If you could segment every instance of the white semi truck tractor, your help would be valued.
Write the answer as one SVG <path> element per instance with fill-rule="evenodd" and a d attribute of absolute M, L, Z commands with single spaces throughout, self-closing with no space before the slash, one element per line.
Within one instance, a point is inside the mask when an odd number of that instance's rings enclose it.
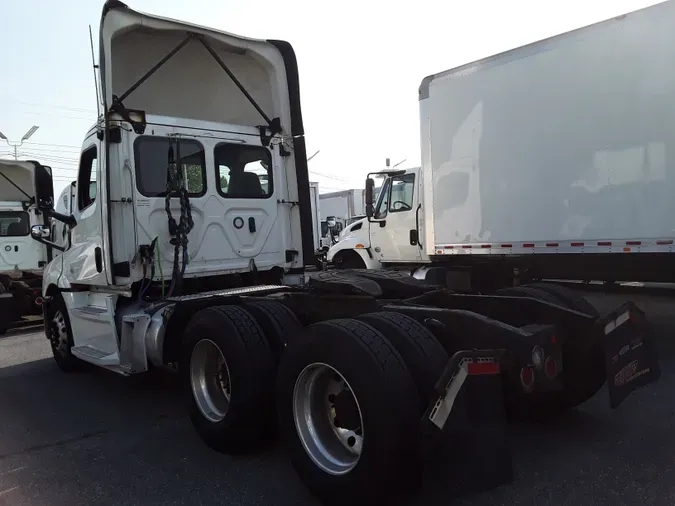
<path fill-rule="evenodd" d="M 436 468 L 436 455 L 459 458 L 458 447 L 447 443 L 457 436 L 481 463 L 476 473 L 502 461 L 507 464 L 497 481 L 511 480 L 509 451 L 479 429 L 509 415 L 534 418 L 556 417 L 594 395 L 608 379 L 611 404 L 616 406 L 638 387 L 657 380 L 659 372 L 644 314 L 630 302 L 601 319 L 585 301 L 566 292 L 541 287 L 535 298 L 486 294 L 459 294 L 393 271 L 322 271 L 307 279 L 304 266 L 313 263 L 315 249 L 297 63 L 291 44 L 282 41 L 252 39 L 135 11 L 117 0 L 104 4 L 100 27 L 100 117 L 84 139 L 71 213 L 58 212 L 45 185 L 38 185 L 38 209 L 66 226 L 67 241 L 56 242 L 44 225 L 33 225 L 32 237 L 60 251 L 45 269 L 43 287 L 45 332 L 59 368 L 74 372 L 85 362 L 125 375 L 141 374 L 152 368 L 176 367 L 185 387 L 183 400 L 196 430 L 208 446 L 226 454 L 251 450 L 278 433 L 301 480 L 324 504 L 384 504 L 421 484 L 421 475 Z M 495 458 L 485 463 L 485 444 Z"/>

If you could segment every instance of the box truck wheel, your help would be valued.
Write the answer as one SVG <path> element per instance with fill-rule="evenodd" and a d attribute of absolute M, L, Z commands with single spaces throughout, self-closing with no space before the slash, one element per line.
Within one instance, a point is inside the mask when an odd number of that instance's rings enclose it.
<path fill-rule="evenodd" d="M 286 347 L 289 340 L 302 331 L 303 326 L 290 308 L 280 302 L 272 301 L 256 301 L 243 304 L 242 307 L 252 315 L 261 327 L 269 345 L 278 363 L 278 361 Z"/>
<path fill-rule="evenodd" d="M 413 380 L 402 358 L 383 334 L 368 324 L 352 319 L 338 319 L 312 324 L 289 345 L 281 360 L 277 381 L 277 410 L 281 435 L 293 466 L 308 489 L 324 504 L 349 505 L 387 504 L 389 499 L 410 490 L 410 484 L 416 484 L 419 470 L 419 398 Z"/>
<path fill-rule="evenodd" d="M 60 369 L 65 372 L 74 372 L 80 370 L 83 364 L 80 360 L 71 353 L 73 342 L 71 325 L 65 303 L 60 293 L 53 296 L 49 306 L 47 316 L 49 320 L 48 325 L 49 333 L 48 338 L 50 342 L 54 358 Z"/>
<path fill-rule="evenodd" d="M 223 453 L 239 453 L 257 448 L 269 440 L 273 432 L 274 409 L 273 394 L 275 367 L 273 355 L 264 337 L 262 328 L 247 311 L 237 306 L 218 306 L 199 310 L 188 323 L 184 333 L 180 369 L 182 371 L 190 417 L 198 433 L 209 447 Z"/>
<path fill-rule="evenodd" d="M 431 332 L 423 325 L 417 321 L 403 314 L 390 311 L 385 311 L 362 315 L 355 318 L 370 325 L 385 335 L 402 357 L 416 384 L 420 400 L 420 414 L 425 410 L 431 399 L 435 385 L 442 374 L 449 360 L 448 356 L 444 348 Z"/>
<path fill-rule="evenodd" d="M 361 258 L 359 254 L 352 250 L 344 250 L 337 254 L 333 260 L 333 264 L 335 265 L 337 269 L 366 269 L 366 265 L 362 258 Z"/>

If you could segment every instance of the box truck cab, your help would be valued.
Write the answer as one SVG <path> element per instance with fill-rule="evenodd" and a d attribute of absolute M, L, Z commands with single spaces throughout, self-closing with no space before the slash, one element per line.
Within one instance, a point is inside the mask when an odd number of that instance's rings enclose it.
<path fill-rule="evenodd" d="M 346 227 L 341 236 L 340 241 L 333 245 L 327 254 L 327 260 L 340 268 L 360 268 L 377 269 L 390 264 L 419 264 L 426 259 L 419 240 L 422 228 L 423 189 L 420 168 L 413 168 L 406 170 L 387 171 L 370 174 L 367 182 L 366 201 L 369 191 L 378 198 L 374 203 L 371 196 L 369 216 Z"/>

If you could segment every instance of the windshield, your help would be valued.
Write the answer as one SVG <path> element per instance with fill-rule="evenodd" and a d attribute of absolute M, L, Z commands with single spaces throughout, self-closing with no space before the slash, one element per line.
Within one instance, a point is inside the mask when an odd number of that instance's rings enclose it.
<path fill-rule="evenodd" d="M 21 211 L 0 211 L 0 235 L 3 237 L 15 237 L 26 236 L 30 234 L 29 225 L 29 216 L 27 212 Z"/>

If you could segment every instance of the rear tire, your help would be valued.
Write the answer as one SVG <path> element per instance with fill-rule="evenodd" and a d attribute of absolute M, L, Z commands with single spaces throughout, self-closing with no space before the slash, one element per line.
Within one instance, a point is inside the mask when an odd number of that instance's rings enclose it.
<path fill-rule="evenodd" d="M 200 436 L 209 447 L 223 453 L 240 453 L 257 448 L 270 440 L 274 432 L 273 385 L 275 368 L 273 355 L 268 346 L 260 326 L 248 312 L 237 306 L 219 306 L 202 309 L 192 317 L 185 330 L 180 369 L 184 375 L 185 393 L 191 420 Z"/>
<path fill-rule="evenodd" d="M 261 300 L 246 303 L 241 306 L 251 314 L 258 323 L 262 329 L 265 337 L 275 357 L 277 364 L 289 341 L 302 331 L 303 327 L 298 319 L 291 309 L 282 303 L 274 301 Z"/>
<path fill-rule="evenodd" d="M 290 459 L 300 478 L 307 487 L 323 504 L 340 505 L 363 505 L 386 504 L 411 488 L 420 469 L 419 446 L 419 400 L 414 383 L 401 356 L 386 338 L 370 325 L 351 319 L 339 319 L 312 324 L 296 341 L 290 343 L 281 361 L 277 381 L 277 409 L 281 434 Z M 331 381 L 337 384 L 336 396 Z"/>
<path fill-rule="evenodd" d="M 403 359 L 417 387 L 420 400 L 420 414 L 424 412 L 430 401 L 436 384 L 448 363 L 449 358 L 444 348 L 429 330 L 420 323 L 407 315 L 390 311 L 384 311 L 362 315 L 356 318 L 370 325 L 384 335 L 396 349 Z"/>

